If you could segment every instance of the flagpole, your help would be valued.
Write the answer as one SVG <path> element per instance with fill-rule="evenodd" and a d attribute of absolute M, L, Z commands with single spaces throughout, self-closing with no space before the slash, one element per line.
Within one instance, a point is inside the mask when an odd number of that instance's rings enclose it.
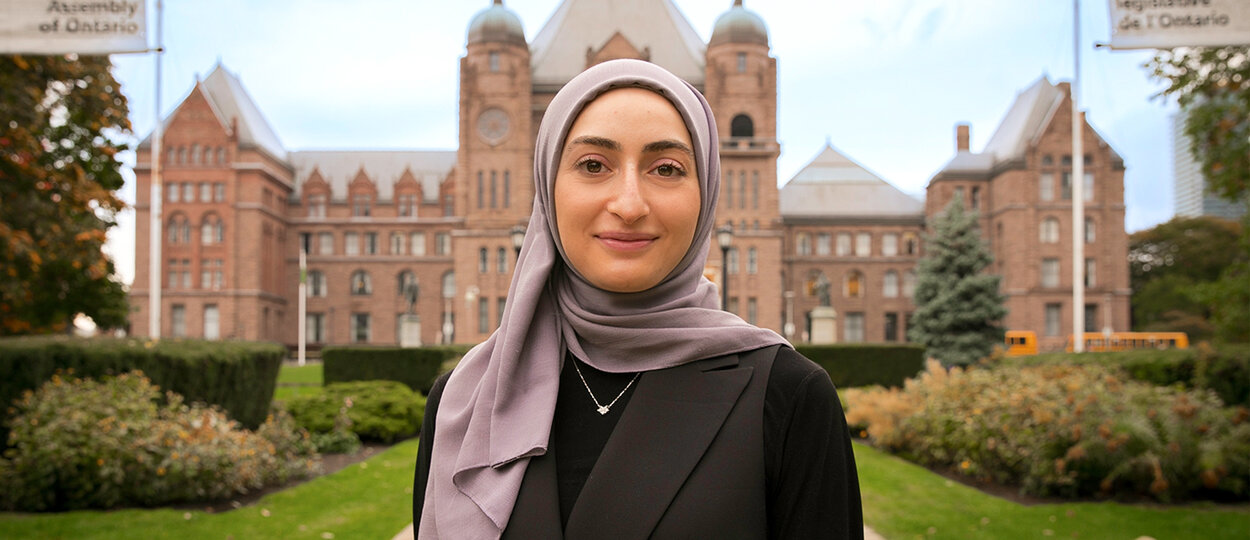
<path fill-rule="evenodd" d="M 298 366 L 305 366 L 306 340 L 306 328 L 307 324 L 306 317 L 306 292 L 307 288 L 306 253 L 301 245 L 299 261 L 298 309 Z"/>
<path fill-rule="evenodd" d="M 161 162 L 163 131 L 163 122 L 161 116 L 161 92 L 163 40 L 162 31 L 162 0 L 155 0 L 156 10 L 155 86 L 155 128 L 153 132 L 150 158 L 151 184 L 149 253 L 149 337 L 158 341 L 161 337 L 161 328 L 162 246 L 164 236 L 162 232 L 162 197 Z"/>
<path fill-rule="evenodd" d="M 1084 165 L 1083 138 L 1083 122 L 1079 106 L 1080 54 L 1081 46 L 1080 33 L 1079 0 L 1074 0 L 1074 74 L 1070 89 L 1072 109 L 1072 177 L 1071 182 L 1073 258 L 1072 262 L 1073 276 L 1072 290 L 1073 306 L 1073 352 L 1079 353 L 1084 351 L 1084 341 L 1083 337 L 1085 324 L 1084 297 Z"/>

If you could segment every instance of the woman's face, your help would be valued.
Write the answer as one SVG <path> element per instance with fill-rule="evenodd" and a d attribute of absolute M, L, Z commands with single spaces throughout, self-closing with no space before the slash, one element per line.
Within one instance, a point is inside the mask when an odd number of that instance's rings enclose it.
<path fill-rule="evenodd" d="M 599 289 L 622 293 L 640 292 L 655 286 L 673 270 L 691 246 L 701 209 L 700 188 L 691 138 L 679 112 L 661 95 L 638 87 L 611 90 L 588 104 L 574 122 L 566 138 L 554 186 L 554 200 L 558 233 L 568 260 L 582 276 Z"/>

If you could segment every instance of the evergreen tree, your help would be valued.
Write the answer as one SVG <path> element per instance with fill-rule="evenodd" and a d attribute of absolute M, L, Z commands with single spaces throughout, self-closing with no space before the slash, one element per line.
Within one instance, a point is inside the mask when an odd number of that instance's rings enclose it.
<path fill-rule="evenodd" d="M 90 316 L 102 329 L 125 325 L 128 307 L 123 286 L 116 280 L 113 263 L 102 251 L 107 229 L 115 225 L 115 215 L 125 204 L 113 193 L 124 183 L 116 154 L 126 147 L 114 141 L 130 132 L 126 100 L 111 73 L 109 57 L 40 56 L 0 55 L 0 164 L 0 335 L 64 332 L 78 313 Z"/>
<path fill-rule="evenodd" d="M 908 336 L 910 340 L 926 346 L 928 355 L 937 359 L 947 366 L 966 365 L 988 356 L 995 346 L 1002 343 L 1004 332 L 999 323 L 1007 312 L 1003 305 L 1004 299 L 999 292 L 999 276 L 984 273 L 994 259 L 981 239 L 976 213 L 966 213 L 959 198 L 955 198 L 935 220 L 931 234 L 926 236 L 926 255 L 919 261 L 914 299 L 916 306 Z"/>

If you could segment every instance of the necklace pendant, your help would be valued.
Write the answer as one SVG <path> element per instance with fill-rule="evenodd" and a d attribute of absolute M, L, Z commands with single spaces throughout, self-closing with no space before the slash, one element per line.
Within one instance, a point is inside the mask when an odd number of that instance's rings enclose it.
<path fill-rule="evenodd" d="M 596 410 L 602 415 L 606 415 L 609 411 L 609 410 L 608 406 L 601 406 Z"/>

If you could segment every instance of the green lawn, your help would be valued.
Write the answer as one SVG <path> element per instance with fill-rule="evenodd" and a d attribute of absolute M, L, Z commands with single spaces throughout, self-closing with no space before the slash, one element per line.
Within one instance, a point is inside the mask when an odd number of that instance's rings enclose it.
<path fill-rule="evenodd" d="M 860 480 L 866 523 L 889 540 L 907 540 L 919 538 L 973 538 L 996 539 L 1041 538 L 1118 539 L 1130 540 L 1143 536 L 1160 539 L 1244 539 L 1250 537 L 1250 504 L 1219 506 L 1207 503 L 1182 506 L 1129 505 L 1106 502 L 1051 504 L 1025 506 L 991 496 L 864 445 L 856 443 L 855 451 Z"/>
<path fill-rule="evenodd" d="M 0 537 L 7 539 L 128 539 L 137 538 L 190 540 L 197 539 L 327 539 L 390 539 L 411 521 L 411 491 L 417 441 L 413 439 L 395 446 L 379 455 L 334 474 L 318 478 L 297 487 L 267 496 L 252 505 L 237 510 L 216 514 L 193 511 L 162 509 L 155 510 L 83 511 L 58 514 L 0 514 Z"/>
<path fill-rule="evenodd" d="M 284 363 L 281 367 L 278 378 L 278 385 L 315 385 L 319 386 L 323 384 L 323 367 L 321 363 L 309 364 L 302 366 L 292 365 Z"/>

